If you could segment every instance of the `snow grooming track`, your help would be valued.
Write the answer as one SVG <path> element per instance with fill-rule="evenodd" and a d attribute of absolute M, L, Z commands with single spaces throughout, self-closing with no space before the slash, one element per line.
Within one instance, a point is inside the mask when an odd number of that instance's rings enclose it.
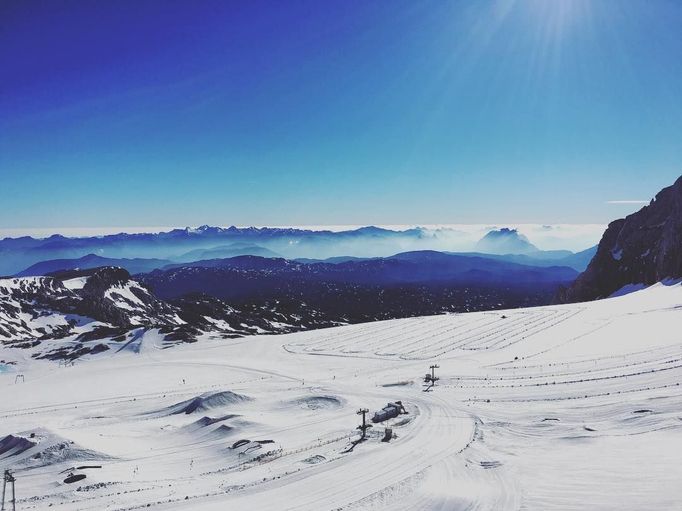
<path fill-rule="evenodd" d="M 265 511 L 282 511 L 332 509 L 342 508 L 391 486 L 396 481 L 401 481 L 413 476 L 461 452 L 474 440 L 475 420 L 471 417 L 460 415 L 442 399 L 432 394 L 423 394 L 418 397 L 419 414 L 411 431 L 391 446 L 377 446 L 385 451 L 381 456 L 376 455 L 376 447 L 370 452 L 366 443 L 336 462 L 316 466 L 313 472 L 288 476 L 285 480 L 268 483 L 252 491 L 246 491 L 239 494 L 222 496 L 201 503 L 201 509 L 216 510 L 231 506 L 237 509 L 252 507 Z M 296 485 L 295 504 L 287 505 L 292 499 L 291 493 L 292 489 L 289 485 Z M 439 438 L 440 442 L 433 442 L 432 438 Z M 182 509 L 179 505 L 168 509 Z"/>
<path fill-rule="evenodd" d="M 14 386 L 14 374 L 0 373 L 0 387 L 4 387 L 0 426 L 0 438 L 29 438 L 32 431 L 48 431 L 74 446 L 99 454 L 100 469 L 85 470 L 86 479 L 74 485 L 63 484 L 64 472 L 74 464 L 57 457 L 37 466 L 20 467 L 8 456 L 0 457 L 0 468 L 15 468 L 21 492 L 18 507 L 23 510 L 107 511 L 140 509 L 208 511 L 225 509 L 383 511 L 444 510 L 580 510 L 588 503 L 594 509 L 676 509 L 682 501 L 678 467 L 682 465 L 682 337 L 682 286 L 656 286 L 625 296 L 592 303 L 405 319 L 236 341 L 216 339 L 160 350 L 154 332 L 144 334 L 127 349 L 59 370 L 54 363 L 21 358 L 22 351 L 1 347 L 0 360 L 14 360 L 27 381 Z M 391 421 L 396 438 L 382 444 L 383 425 L 376 425 L 352 453 L 344 453 L 359 422 L 356 410 L 369 407 L 370 414 L 397 399 L 406 404 L 410 421 Z M 432 392 L 424 393 L 420 379 L 432 363 L 438 363 L 440 380 Z"/>
<path fill-rule="evenodd" d="M 303 344 L 289 344 L 285 347 L 292 352 L 316 354 L 351 354 L 387 358 L 397 357 L 406 360 L 425 360 L 444 356 L 456 350 L 468 350 L 473 351 L 505 348 L 521 342 L 532 336 L 552 328 L 582 312 L 582 308 L 553 310 L 540 308 L 532 310 L 497 313 L 491 312 L 437 316 L 411 319 L 411 325 L 406 325 L 406 320 L 393 320 L 367 326 L 363 329 L 357 328 L 350 336 L 339 333 L 332 334 L 318 342 Z"/>

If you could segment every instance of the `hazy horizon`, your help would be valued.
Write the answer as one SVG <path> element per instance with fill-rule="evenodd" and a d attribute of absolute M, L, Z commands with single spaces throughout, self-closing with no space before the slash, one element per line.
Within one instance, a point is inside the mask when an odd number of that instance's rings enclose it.
<path fill-rule="evenodd" d="M 452 240 L 452 250 L 465 250 L 489 231 L 504 228 L 516 229 L 540 249 L 547 250 L 570 250 L 576 252 L 592 247 L 598 243 L 605 228 L 606 224 L 545 224 L 484 223 L 480 224 L 412 224 L 390 225 L 363 224 L 347 225 L 236 225 L 242 229 L 247 227 L 294 228 L 316 231 L 327 230 L 336 232 L 370 226 L 399 231 L 415 228 L 421 228 L 431 231 L 439 231 L 446 244 L 448 238 Z M 0 238 L 15 238 L 23 236 L 31 236 L 35 238 L 45 238 L 57 234 L 69 237 L 78 237 L 101 236 L 124 233 L 130 234 L 167 232 L 174 229 L 196 228 L 200 226 L 161 226 L 68 228 L 0 229 Z M 230 224 L 211 226 L 227 228 Z M 440 244 L 434 248 L 444 249 Z"/>

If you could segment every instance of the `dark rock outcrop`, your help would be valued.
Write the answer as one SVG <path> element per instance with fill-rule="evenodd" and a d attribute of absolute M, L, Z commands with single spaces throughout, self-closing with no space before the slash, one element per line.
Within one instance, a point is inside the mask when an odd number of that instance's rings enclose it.
<path fill-rule="evenodd" d="M 104 267 L 95 270 L 89 277 L 79 294 L 83 299 L 79 302 L 76 312 L 81 315 L 89 317 L 115 326 L 129 328 L 136 326 L 164 326 L 176 324 L 171 319 L 175 313 L 172 307 L 156 298 L 138 283 L 132 280 L 128 271 L 122 268 L 110 267 Z"/>
<path fill-rule="evenodd" d="M 628 284 L 641 284 L 650 285 L 666 279 L 682 277 L 682 176 L 673 185 L 660 191 L 649 205 L 623 219 L 610 223 L 600 242 L 597 252 L 587 268 L 569 288 L 562 291 L 559 296 L 560 302 L 575 302 L 592 300 L 607 297 Z"/>
<path fill-rule="evenodd" d="M 120 336 L 132 328 L 144 327 L 151 328 L 168 328 L 179 325 L 176 308 L 156 298 L 144 286 L 133 280 L 128 272 L 122 268 L 105 267 L 78 272 L 70 271 L 65 280 L 61 275 L 50 276 L 0 279 L 0 342 L 21 343 L 28 341 L 61 339 L 76 334 L 78 326 L 90 320 L 95 320 L 103 324 L 86 330 L 79 336 L 79 341 L 86 342 L 108 337 Z M 67 287 L 64 282 L 72 278 L 84 278 L 82 287 Z"/>
<path fill-rule="evenodd" d="M 67 335 L 68 325 L 55 325 L 48 329 L 46 323 L 40 319 L 50 315 L 51 311 L 56 309 L 73 310 L 79 301 L 78 296 L 72 291 L 66 288 L 59 280 L 49 277 L 38 277 L 25 279 L 0 279 L 0 341 L 7 339 L 15 341 L 28 341 L 48 335 L 56 337 Z M 32 320 L 36 320 L 36 325 L 31 325 Z"/>

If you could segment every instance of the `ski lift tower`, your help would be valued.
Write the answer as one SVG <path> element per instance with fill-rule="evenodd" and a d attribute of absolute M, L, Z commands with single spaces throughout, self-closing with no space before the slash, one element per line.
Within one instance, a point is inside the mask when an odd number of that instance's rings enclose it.
<path fill-rule="evenodd" d="M 360 439 L 364 439 L 366 436 L 366 431 L 367 429 L 372 427 L 372 425 L 366 423 L 366 415 L 369 411 L 369 410 L 365 408 L 360 408 L 362 409 L 358 410 L 357 415 L 362 415 L 362 424 L 357 427 L 358 430 L 361 430 L 362 434 Z"/>
<path fill-rule="evenodd" d="M 429 390 L 436 385 L 436 383 L 439 379 L 439 377 L 435 375 L 435 370 L 441 367 L 435 363 L 428 368 L 432 371 L 426 374 L 424 378 L 424 382 L 427 386 L 425 392 Z"/>
<path fill-rule="evenodd" d="M 11 490 L 12 496 L 8 503 L 11 504 L 11 511 L 16 511 L 15 483 L 15 478 L 8 468 L 4 473 L 3 482 L 2 497 L 2 501 L 0 511 L 6 511 L 5 503 L 6 491 L 8 483 L 11 485 Z"/>

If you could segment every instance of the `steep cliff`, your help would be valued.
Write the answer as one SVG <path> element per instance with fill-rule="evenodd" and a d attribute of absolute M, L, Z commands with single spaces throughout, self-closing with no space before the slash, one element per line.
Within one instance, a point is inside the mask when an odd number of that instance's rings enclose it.
<path fill-rule="evenodd" d="M 642 284 L 649 285 L 666 279 L 682 277 L 682 176 L 673 185 L 660 191 L 649 205 L 623 219 L 610 223 L 599 244 L 597 252 L 585 272 L 580 275 L 572 285 L 561 293 L 559 300 L 565 302 L 586 301 L 606 297 L 628 284 Z"/>

